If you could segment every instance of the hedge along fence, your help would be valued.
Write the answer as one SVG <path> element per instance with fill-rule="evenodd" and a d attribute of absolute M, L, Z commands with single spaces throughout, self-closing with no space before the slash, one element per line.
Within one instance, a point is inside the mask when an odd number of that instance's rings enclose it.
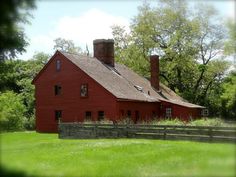
<path fill-rule="evenodd" d="M 192 140 L 196 141 L 217 142 L 227 142 L 236 143 L 236 127 L 223 127 L 201 126 L 194 126 L 160 125 L 140 125 L 136 124 L 132 125 L 127 124 L 127 125 L 98 124 L 92 124 L 70 123 L 59 123 L 59 138 L 66 139 L 85 139 L 108 138 L 137 138 L 152 139 L 175 140 Z"/>

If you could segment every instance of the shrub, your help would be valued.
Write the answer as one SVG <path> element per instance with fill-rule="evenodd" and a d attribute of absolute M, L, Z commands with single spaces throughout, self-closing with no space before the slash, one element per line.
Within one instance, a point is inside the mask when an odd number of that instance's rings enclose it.
<path fill-rule="evenodd" d="M 128 117 L 124 117 L 124 118 L 117 121 L 117 124 L 124 125 L 130 124 L 134 124 L 133 120 L 132 119 Z"/>
<path fill-rule="evenodd" d="M 164 119 L 164 120 L 162 119 L 156 123 L 159 125 L 185 125 L 185 122 L 182 121 L 176 118 L 174 119 Z"/>
<path fill-rule="evenodd" d="M 24 125 L 25 119 L 24 114 L 26 110 L 26 109 L 22 101 L 22 97 L 11 91 L 8 91 L 4 93 L 1 93 L 0 98 L 0 125 L 1 131 L 13 131 L 22 130 L 24 129 Z"/>
<path fill-rule="evenodd" d="M 29 116 L 31 117 L 25 119 L 24 126 L 25 129 L 28 130 L 35 130 L 36 126 L 35 120 L 35 116 L 33 115 Z"/>
<path fill-rule="evenodd" d="M 219 118 L 204 118 L 200 119 L 189 122 L 189 125 L 196 126 L 227 126 L 227 124 L 225 124 L 223 120 Z"/>
<path fill-rule="evenodd" d="M 218 118 L 201 118 L 193 120 L 192 120 L 188 122 L 183 121 L 177 118 L 173 119 L 169 118 L 170 119 L 158 118 L 154 118 L 154 119 L 146 121 L 142 120 L 137 122 L 137 124 L 146 125 L 176 125 L 185 126 L 183 125 L 190 126 L 231 126 L 235 127 L 236 125 L 234 124 L 229 124 L 225 123 L 222 119 Z M 121 125 L 131 125 L 135 123 L 132 120 L 132 119 L 126 117 L 124 118 L 119 120 L 115 122 L 116 124 Z M 101 124 L 114 124 L 114 122 L 108 119 L 105 119 L 101 121 L 85 121 L 82 123 L 89 124 L 87 123 L 92 124 L 96 123 Z"/>

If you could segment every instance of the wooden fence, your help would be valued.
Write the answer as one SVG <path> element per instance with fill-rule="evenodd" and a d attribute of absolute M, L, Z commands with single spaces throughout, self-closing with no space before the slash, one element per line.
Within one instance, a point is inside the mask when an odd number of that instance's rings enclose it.
<path fill-rule="evenodd" d="M 108 138 L 137 138 L 152 139 L 175 140 L 192 140 L 196 141 L 217 142 L 225 142 L 236 143 L 236 127 L 222 127 L 200 126 L 186 126 L 164 125 L 123 125 L 101 124 L 91 124 L 69 123 L 59 123 L 59 138 L 80 139 L 85 139 Z"/>

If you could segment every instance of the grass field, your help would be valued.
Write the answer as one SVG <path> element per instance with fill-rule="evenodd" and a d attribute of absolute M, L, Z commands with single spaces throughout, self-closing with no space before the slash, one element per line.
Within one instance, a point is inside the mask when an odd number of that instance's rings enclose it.
<path fill-rule="evenodd" d="M 2 173 L 8 174 L 8 176 L 64 176 L 68 177 L 79 176 L 104 176 L 111 177 L 122 176 L 126 177 L 131 176 L 221 176 L 236 176 L 235 167 L 235 150 L 236 146 L 232 144 L 214 144 L 194 142 L 180 141 L 147 140 L 139 139 L 115 139 L 77 140 L 62 140 L 57 138 L 57 134 L 41 134 L 33 132 L 19 132 L 17 133 L 7 133 L 1 134 L 1 167 Z"/>

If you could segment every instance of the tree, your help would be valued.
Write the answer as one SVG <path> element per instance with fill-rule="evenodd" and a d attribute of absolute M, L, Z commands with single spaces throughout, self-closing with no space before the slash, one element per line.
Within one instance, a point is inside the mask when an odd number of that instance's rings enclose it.
<path fill-rule="evenodd" d="M 35 105 L 34 104 L 34 87 L 31 83 L 33 79 L 39 72 L 44 66 L 47 62 L 50 56 L 49 55 L 42 52 L 35 54 L 31 60 L 25 61 L 20 61 L 15 67 L 15 71 L 17 74 L 17 79 L 16 83 L 19 88 L 19 92 L 18 92 L 22 97 L 23 102 L 27 109 L 25 113 L 25 115 L 29 120 L 34 114 L 34 109 Z"/>
<path fill-rule="evenodd" d="M 222 115 L 225 117 L 230 118 L 235 120 L 236 118 L 236 73 L 235 71 L 231 73 L 230 74 L 225 80 L 222 87 L 223 87 L 223 94 L 221 96 L 222 111 Z"/>
<path fill-rule="evenodd" d="M 19 93 L 20 88 L 19 87 L 16 83 L 17 81 L 17 72 L 15 70 L 15 66 L 21 61 L 17 60 L 8 60 L 4 62 L 0 62 L 0 92 L 5 92 L 3 91 L 11 90 L 17 93 Z"/>
<path fill-rule="evenodd" d="M 113 26 L 112 27 L 112 31 L 114 40 L 115 54 L 116 61 L 120 63 L 124 64 L 136 72 L 145 77 L 149 77 L 150 75 L 149 68 L 150 64 L 147 59 L 146 56 L 143 55 L 143 52 L 141 48 L 135 44 L 135 43 L 132 38 L 132 35 L 127 33 L 126 32 L 124 27 L 120 27 L 120 26 L 115 25 Z"/>
<path fill-rule="evenodd" d="M 34 91 L 34 87 L 31 83 L 33 79 L 36 75 L 43 67 L 47 62 L 49 57 L 50 56 L 46 54 L 41 52 L 34 55 L 32 59 L 24 61 L 22 60 L 9 60 L 0 63 L 0 67 L 4 65 L 2 72 L 3 71 L 0 75 L 0 92 L 5 93 L 5 92 L 14 91 L 14 95 L 15 93 L 21 100 L 21 105 L 22 103 L 25 108 L 24 113 L 25 123 L 24 121 L 25 127 L 25 128 L 29 129 L 33 129 L 34 127 L 34 115 L 35 111 L 34 107 L 35 107 Z M 5 97 L 10 96 L 12 96 L 12 94 L 6 94 Z"/>
<path fill-rule="evenodd" d="M 223 45 L 225 38 L 225 29 L 216 18 L 217 13 L 216 10 L 209 6 L 203 7 L 205 6 L 198 6 L 197 10 L 197 14 L 198 14 L 195 18 L 200 29 L 198 34 L 197 35 L 195 46 L 196 47 L 198 48 L 198 61 L 200 62 L 198 76 L 197 74 L 197 79 L 194 85 L 193 95 L 195 95 L 199 91 L 199 87 L 200 87 L 204 86 L 203 81 L 204 83 L 204 76 L 208 69 L 208 66 L 213 59 L 223 59 L 222 52 L 223 54 Z M 214 81 L 214 77 L 213 80 L 208 80 L 210 81 L 204 85 L 207 86 L 212 82 Z M 196 100 L 199 98 L 195 97 L 194 99 Z M 221 73 L 220 69 L 219 68 L 219 73 Z M 227 66 L 224 70 L 224 72 L 227 68 Z"/>
<path fill-rule="evenodd" d="M 67 40 L 62 38 L 58 38 L 53 41 L 55 42 L 54 49 L 59 50 L 65 52 L 78 54 L 82 53 L 82 49 L 80 47 L 76 46 L 75 45 L 73 41 L 71 40 Z"/>
<path fill-rule="evenodd" d="M 18 53 L 20 53 L 25 52 L 25 48 L 27 44 L 26 36 L 25 35 L 23 29 L 21 25 L 23 23 L 28 23 L 27 19 L 29 15 L 29 10 L 33 9 L 35 6 L 34 0 L 1 0 L 0 3 L 0 10 L 1 14 L 0 23 L 1 28 L 0 33 L 0 62 L 7 59 L 11 58 L 15 58 Z"/>
<path fill-rule="evenodd" d="M 236 29 L 235 31 L 236 27 L 236 23 L 231 21 L 229 21 L 227 22 L 228 32 L 227 41 L 225 42 L 224 51 L 226 55 L 232 55 L 232 54 L 236 55 Z"/>
<path fill-rule="evenodd" d="M 24 114 L 26 110 L 26 109 L 22 101 L 22 97 L 11 91 L 6 91 L 8 92 L 2 93 L 0 95 L 0 123 L 1 131 L 15 131 L 24 129 L 24 123 L 25 119 Z"/>
<path fill-rule="evenodd" d="M 221 54 L 223 50 L 223 42 L 225 38 L 225 32 L 224 27 L 217 19 L 218 15 L 215 9 L 209 6 L 197 5 L 193 11 L 189 8 L 186 1 L 166 0 L 168 1 L 161 1 L 157 7 L 152 7 L 146 2 L 140 7 L 138 15 L 134 17 L 130 27 L 132 32 L 125 34 L 123 27 L 113 27 L 113 33 L 114 39 L 118 39 L 118 43 L 115 43 L 115 50 L 118 61 L 129 66 L 132 64 L 131 68 L 146 77 L 149 76 L 149 55 L 156 53 L 161 56 L 160 65 L 160 72 L 161 80 L 173 90 L 178 93 L 186 99 L 194 103 L 202 103 L 206 104 L 207 96 L 212 89 L 217 85 L 223 81 L 222 77 L 228 67 L 228 63 L 226 62 Z"/>

